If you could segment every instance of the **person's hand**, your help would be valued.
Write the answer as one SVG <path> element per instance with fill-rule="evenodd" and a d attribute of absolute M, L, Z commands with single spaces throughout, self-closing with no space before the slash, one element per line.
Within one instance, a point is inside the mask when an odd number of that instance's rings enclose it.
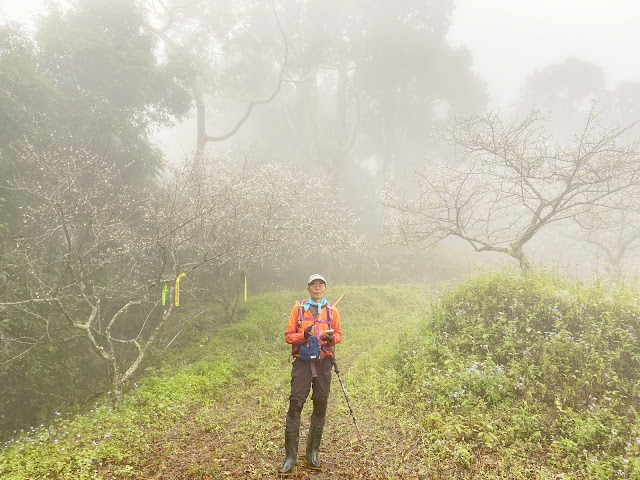
<path fill-rule="evenodd" d="M 333 332 L 323 332 L 320 336 L 320 338 L 321 340 L 329 342 L 330 341 L 333 339 Z"/>
<path fill-rule="evenodd" d="M 309 338 L 311 335 L 315 335 L 315 332 L 314 325 L 309 325 L 304 331 L 304 336 L 305 340 Z"/>

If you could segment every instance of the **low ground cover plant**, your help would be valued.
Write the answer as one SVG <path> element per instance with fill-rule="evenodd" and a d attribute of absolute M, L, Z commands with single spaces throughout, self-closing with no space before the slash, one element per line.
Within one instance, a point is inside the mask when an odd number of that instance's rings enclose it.
<path fill-rule="evenodd" d="M 415 336 L 407 336 L 388 361 L 394 376 L 396 401 L 409 405 L 420 422 L 423 433 L 423 454 L 436 463 L 455 461 L 455 468 L 470 472 L 487 469 L 522 478 L 532 475 L 564 475 L 568 478 L 640 478 L 640 417 L 637 410 L 640 403 L 640 288 L 599 282 L 587 285 L 568 281 L 555 274 L 541 273 L 520 276 L 503 272 L 479 277 L 450 290 L 432 309 Z"/>

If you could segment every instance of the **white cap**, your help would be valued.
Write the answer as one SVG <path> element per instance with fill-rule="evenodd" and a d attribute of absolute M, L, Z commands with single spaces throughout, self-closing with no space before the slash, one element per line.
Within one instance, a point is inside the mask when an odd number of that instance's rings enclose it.
<path fill-rule="evenodd" d="M 308 280 L 308 286 L 315 280 L 320 280 L 325 283 L 325 286 L 327 283 L 324 277 L 318 274 L 314 274 L 310 276 Z"/>

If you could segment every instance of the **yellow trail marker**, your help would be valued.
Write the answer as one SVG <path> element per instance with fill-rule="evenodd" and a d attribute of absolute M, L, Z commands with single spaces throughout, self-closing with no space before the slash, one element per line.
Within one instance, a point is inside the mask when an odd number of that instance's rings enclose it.
<path fill-rule="evenodd" d="M 182 273 L 176 278 L 175 285 L 175 306 L 179 306 L 179 286 L 180 278 L 185 277 L 186 275 L 186 273 Z"/>
<path fill-rule="evenodd" d="M 247 276 L 245 272 L 244 281 L 244 301 L 246 304 L 247 300 Z"/>

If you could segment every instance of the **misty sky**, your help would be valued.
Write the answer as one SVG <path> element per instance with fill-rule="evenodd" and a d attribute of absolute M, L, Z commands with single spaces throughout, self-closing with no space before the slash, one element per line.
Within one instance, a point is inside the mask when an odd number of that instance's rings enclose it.
<path fill-rule="evenodd" d="M 623 81 L 640 81 L 640 63 L 635 59 L 640 47 L 640 34 L 637 29 L 640 22 L 640 2 L 629 0 L 455 0 L 456 9 L 449 37 L 451 44 L 465 44 L 474 56 L 474 70 L 487 80 L 494 102 L 502 106 L 514 99 L 528 74 L 535 70 L 554 63 L 560 63 L 571 55 L 604 67 L 608 89 Z"/>
<path fill-rule="evenodd" d="M 554 63 L 560 63 L 569 56 L 574 56 L 604 67 L 608 89 L 623 81 L 640 81 L 640 63 L 635 59 L 640 47 L 640 34 L 637 29 L 640 22 L 640 2 L 632 0 L 455 0 L 456 8 L 449 37 L 450 42 L 454 45 L 467 45 L 474 58 L 474 69 L 487 83 L 494 104 L 505 105 L 514 100 L 527 75 L 538 69 Z M 24 22 L 45 3 L 40 0 L 0 0 L 0 17 Z"/>

